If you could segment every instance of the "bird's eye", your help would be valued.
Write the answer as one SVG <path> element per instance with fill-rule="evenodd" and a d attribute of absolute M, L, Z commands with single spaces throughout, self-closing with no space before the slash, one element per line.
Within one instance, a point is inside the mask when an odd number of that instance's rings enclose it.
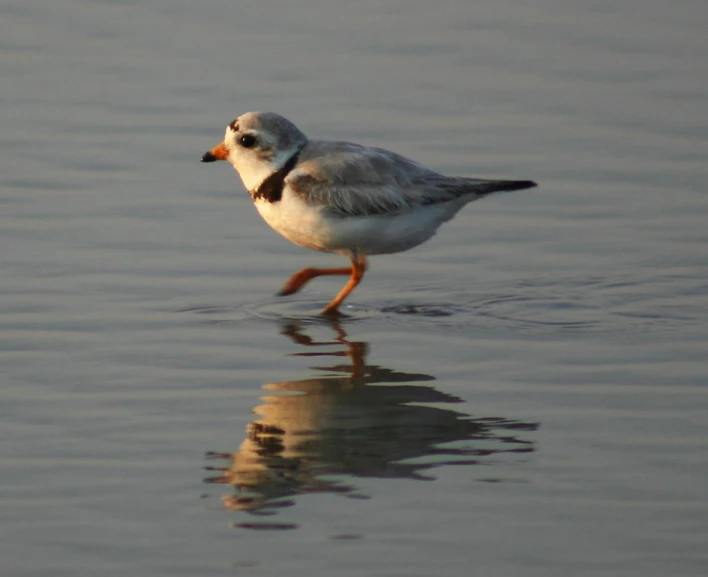
<path fill-rule="evenodd" d="M 256 142 L 255 136 L 248 134 L 244 134 L 238 139 L 239 144 L 245 148 L 250 148 L 254 146 Z"/>

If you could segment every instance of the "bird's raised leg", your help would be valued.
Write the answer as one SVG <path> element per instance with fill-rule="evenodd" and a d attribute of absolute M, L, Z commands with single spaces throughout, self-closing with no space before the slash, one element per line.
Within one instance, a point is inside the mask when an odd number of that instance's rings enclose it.
<path fill-rule="evenodd" d="M 321 312 L 327 315 L 334 315 L 338 314 L 338 308 L 345 299 L 361 281 L 368 267 L 365 257 L 351 256 L 352 265 L 351 269 L 351 276 L 348 282 L 338 294 Z"/>
<path fill-rule="evenodd" d="M 297 292 L 308 282 L 312 279 L 319 276 L 338 275 L 348 275 L 352 274 L 352 268 L 348 267 L 340 268 L 323 269 L 317 268 L 306 268 L 299 271 L 292 275 L 282 288 L 277 294 L 279 296 L 285 296 L 293 294 Z"/>

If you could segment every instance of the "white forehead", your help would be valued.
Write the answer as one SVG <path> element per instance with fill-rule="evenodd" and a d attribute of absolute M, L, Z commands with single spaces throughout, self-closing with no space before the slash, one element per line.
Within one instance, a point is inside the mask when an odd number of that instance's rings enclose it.
<path fill-rule="evenodd" d="M 284 117 L 275 113 L 267 112 L 249 112 L 240 116 L 228 125 L 225 132 L 225 140 L 234 139 L 235 135 L 246 132 L 258 134 L 267 139 L 271 144 L 280 149 L 288 149 L 301 146 L 307 140 L 305 136 L 294 124 Z"/>

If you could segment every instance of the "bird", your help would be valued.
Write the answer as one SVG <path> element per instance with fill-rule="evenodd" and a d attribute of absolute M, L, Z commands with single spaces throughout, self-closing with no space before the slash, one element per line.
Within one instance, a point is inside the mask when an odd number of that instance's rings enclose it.
<path fill-rule="evenodd" d="M 290 120 L 274 112 L 247 112 L 227 125 L 223 142 L 213 147 L 200 158 L 202 162 L 228 161 L 238 173 L 258 212 L 270 227 L 294 244 L 314 250 L 348 256 L 351 266 L 336 268 L 305 268 L 293 274 L 277 294 L 283 296 L 296 293 L 312 279 L 321 276 L 339 275 L 350 277 L 344 287 L 320 312 L 325 315 L 338 316 L 340 306 L 361 281 L 368 267 L 368 256 L 406 251 L 430 239 L 444 222 L 448 221 L 466 204 L 496 192 L 520 190 L 538 186 L 531 180 L 493 180 L 443 175 L 401 155 L 384 149 L 349 142 L 310 139 Z"/>

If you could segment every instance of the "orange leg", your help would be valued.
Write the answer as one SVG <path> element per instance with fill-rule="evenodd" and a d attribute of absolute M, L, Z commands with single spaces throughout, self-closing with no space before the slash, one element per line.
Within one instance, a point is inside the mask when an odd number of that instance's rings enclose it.
<path fill-rule="evenodd" d="M 367 260 L 363 257 L 352 257 L 351 277 L 347 283 L 338 294 L 321 312 L 326 315 L 334 315 L 338 314 L 338 308 L 345 299 L 361 281 L 368 267 Z"/>
<path fill-rule="evenodd" d="M 314 278 L 320 276 L 343 275 L 351 275 L 349 280 L 339 293 L 321 312 L 330 315 L 338 313 L 338 307 L 361 281 L 368 266 L 365 257 L 351 257 L 352 267 L 326 269 L 310 268 L 303 269 L 292 275 L 282 288 L 277 294 L 279 296 L 284 296 L 296 293 L 308 282 Z"/>
<path fill-rule="evenodd" d="M 297 292 L 308 282 L 314 278 L 319 276 L 340 275 L 350 275 L 353 270 L 349 267 L 343 268 L 324 269 L 312 268 L 305 268 L 292 275 L 282 288 L 277 294 L 277 296 L 285 296 L 293 294 Z"/>

